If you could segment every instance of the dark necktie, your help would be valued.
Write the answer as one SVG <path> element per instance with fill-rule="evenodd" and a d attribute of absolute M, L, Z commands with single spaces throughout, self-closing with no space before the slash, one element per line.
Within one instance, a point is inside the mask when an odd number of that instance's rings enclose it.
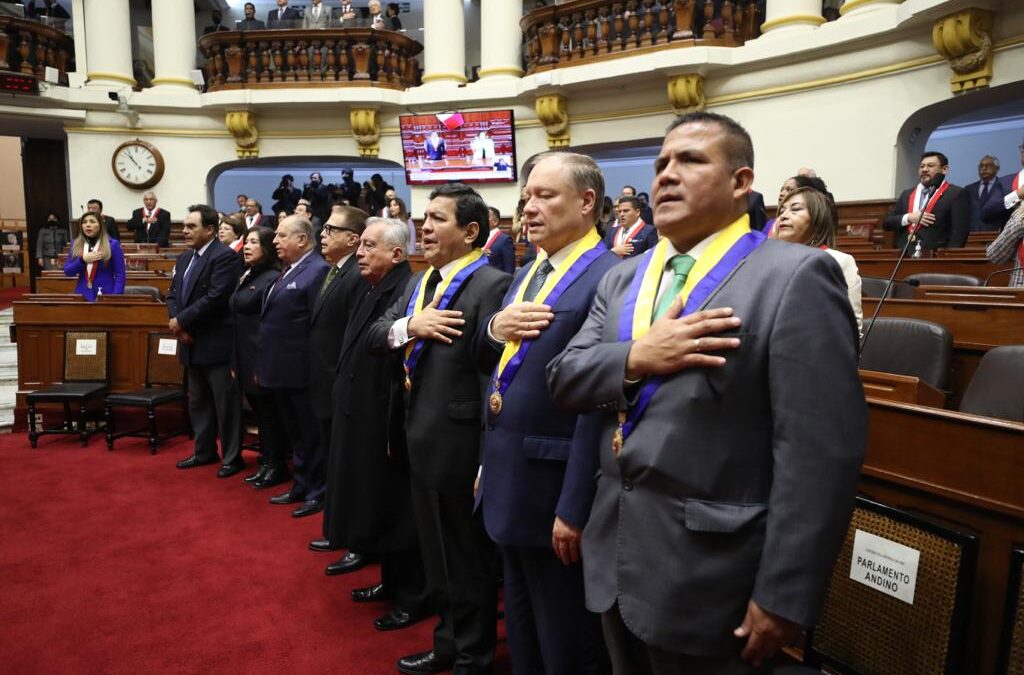
<path fill-rule="evenodd" d="M 187 294 L 188 286 L 188 282 L 194 265 L 200 257 L 198 253 L 195 253 L 189 263 L 183 275 L 181 290 L 183 296 Z"/>
<path fill-rule="evenodd" d="M 531 302 L 535 299 L 538 293 L 543 286 L 547 277 L 554 269 L 548 259 L 544 259 L 541 263 L 538 269 L 534 275 L 530 280 L 524 293 L 524 301 Z"/>
<path fill-rule="evenodd" d="M 441 273 L 435 269 L 428 278 L 426 287 L 424 293 L 424 306 L 428 305 L 433 300 L 434 294 L 438 285 L 442 279 Z"/>
<path fill-rule="evenodd" d="M 986 200 L 990 190 L 990 183 L 987 181 L 983 183 L 980 197 L 980 201 L 983 205 Z"/>
<path fill-rule="evenodd" d="M 331 283 L 337 275 L 339 268 L 335 265 L 331 267 L 331 268 L 327 274 L 321 287 L 319 292 L 319 296 L 322 297 Z"/>

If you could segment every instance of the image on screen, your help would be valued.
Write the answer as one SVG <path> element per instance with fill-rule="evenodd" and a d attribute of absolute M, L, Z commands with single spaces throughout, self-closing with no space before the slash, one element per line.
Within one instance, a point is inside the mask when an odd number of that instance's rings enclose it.
<path fill-rule="evenodd" d="M 461 112 L 424 115 L 408 115 L 399 117 L 405 167 L 408 185 L 450 182 L 512 182 L 516 181 L 513 114 L 512 109 L 499 111 Z"/>

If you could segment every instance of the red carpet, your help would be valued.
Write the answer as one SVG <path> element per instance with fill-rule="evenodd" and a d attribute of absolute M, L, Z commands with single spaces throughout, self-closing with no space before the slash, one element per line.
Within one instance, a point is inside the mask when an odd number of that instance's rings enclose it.
<path fill-rule="evenodd" d="M 29 287 L 14 287 L 10 288 L 0 288 L 0 311 L 11 307 L 14 301 L 20 298 L 21 296 L 30 292 Z"/>
<path fill-rule="evenodd" d="M 180 472 L 173 464 L 191 451 L 184 437 L 151 456 L 142 440 L 123 439 L 111 454 L 97 435 L 86 449 L 70 438 L 44 437 L 34 452 L 23 434 L 0 436 L 0 458 L 5 469 L 0 480 L 0 662 L 0 671 L 17 675 L 61 673 L 275 673 L 391 674 L 398 657 L 429 647 L 433 618 L 401 632 L 375 632 L 371 621 L 387 609 L 383 604 L 358 605 L 349 599 L 350 589 L 379 581 L 377 566 L 339 577 L 325 577 L 322 568 L 340 554 L 309 552 L 307 542 L 320 536 L 321 516 L 293 519 L 289 507 L 270 505 L 266 500 L 279 490 L 256 491 L 241 482 L 242 474 L 222 481 L 215 478 L 216 465 Z M 500 644 L 496 673 L 509 673 L 506 649 Z"/>

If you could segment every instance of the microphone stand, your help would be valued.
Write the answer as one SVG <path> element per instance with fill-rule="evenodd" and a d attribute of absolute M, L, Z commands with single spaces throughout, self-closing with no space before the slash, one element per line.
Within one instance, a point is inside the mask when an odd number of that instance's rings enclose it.
<path fill-rule="evenodd" d="M 903 262 L 911 245 L 917 241 L 917 233 L 921 223 L 917 223 L 909 236 L 905 244 L 889 278 L 887 284 L 871 318 L 870 323 L 861 341 L 860 347 L 859 358 L 863 355 L 864 348 L 873 329 L 877 318 L 884 302 L 889 296 L 890 289 L 893 285 L 899 269 Z"/>
<path fill-rule="evenodd" d="M 1018 264 L 1014 267 L 997 270 L 993 272 L 987 276 L 982 284 L 982 287 L 987 287 L 990 280 L 994 277 L 1001 274 L 1008 273 L 1012 273 L 1017 271 L 1021 269 L 1021 265 Z"/>

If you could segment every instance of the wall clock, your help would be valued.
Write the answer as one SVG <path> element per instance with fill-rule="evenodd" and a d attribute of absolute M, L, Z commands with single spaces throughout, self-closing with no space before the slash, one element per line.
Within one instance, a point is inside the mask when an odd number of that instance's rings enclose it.
<path fill-rule="evenodd" d="M 163 156 L 156 147 L 142 140 L 136 139 L 122 144 L 115 149 L 112 158 L 112 170 L 119 181 L 127 187 L 140 190 L 149 188 L 157 184 L 163 176 L 165 166 Z"/>

